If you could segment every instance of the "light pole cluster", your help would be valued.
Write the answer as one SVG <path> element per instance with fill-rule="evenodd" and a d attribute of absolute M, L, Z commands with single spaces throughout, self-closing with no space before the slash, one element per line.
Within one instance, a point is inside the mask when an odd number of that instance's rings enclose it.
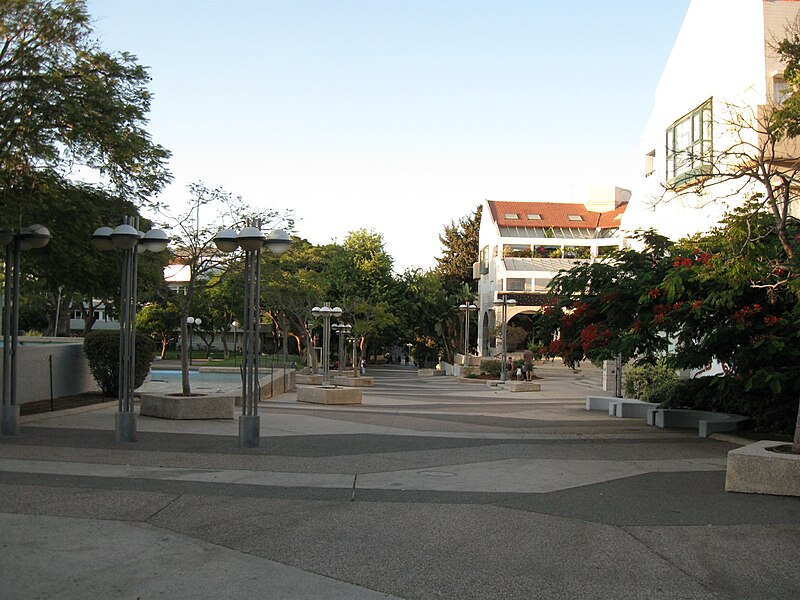
<path fill-rule="evenodd" d="M 349 335 L 352 330 L 352 326 L 349 324 L 338 323 L 331 326 L 334 329 L 338 336 L 339 347 L 338 354 L 339 358 L 338 371 L 338 375 L 343 376 L 344 354 L 344 347 L 345 337 L 349 336 Z M 355 369 L 355 363 L 353 363 L 354 367 Z"/>
<path fill-rule="evenodd" d="M 16 402 L 17 382 L 17 366 L 19 306 L 20 255 L 23 250 L 45 247 L 52 236 L 47 228 L 39 224 L 29 226 L 17 231 L 0 230 L 0 245 L 5 246 L 5 271 L 3 325 L 3 377 L 1 427 L 2 435 L 14 435 L 18 434 L 19 407 Z"/>
<path fill-rule="evenodd" d="M 117 442 L 131 442 L 136 440 L 136 416 L 134 407 L 135 339 L 136 297 L 138 254 L 145 251 L 160 252 L 167 248 L 170 239 L 163 230 L 153 229 L 144 234 L 139 229 L 139 217 L 125 217 L 124 222 L 115 228 L 103 227 L 96 229 L 92 236 L 92 245 L 102 251 L 120 249 L 124 251 L 121 285 L 120 314 L 120 333 L 118 411 L 115 417 L 115 434 Z"/>
<path fill-rule="evenodd" d="M 494 306 L 502 306 L 502 331 L 501 336 L 502 346 L 501 381 L 507 381 L 506 368 L 506 359 L 507 347 L 506 343 L 507 333 L 507 309 L 509 306 L 514 307 L 518 302 L 512 298 L 508 298 L 507 294 L 500 292 L 498 299 L 494 301 Z"/>
<path fill-rule="evenodd" d="M 467 357 L 469 353 L 469 328 L 470 312 L 477 311 L 477 306 L 470 302 L 468 302 L 459 306 L 459 310 L 464 313 L 465 318 L 464 321 L 464 360 L 463 364 L 467 365 Z"/>
<path fill-rule="evenodd" d="M 279 254 L 287 250 L 290 244 L 290 237 L 285 231 L 274 229 L 266 238 L 261 231 L 261 220 L 253 219 L 247 222 L 245 227 L 238 232 L 226 229 L 218 232 L 213 240 L 220 251 L 228 253 L 233 252 L 240 248 L 245 251 L 245 272 L 243 328 L 242 399 L 242 414 L 239 420 L 239 438 L 241 447 L 258 447 L 260 440 L 260 422 L 258 412 L 258 402 L 260 397 L 258 375 L 260 304 L 261 250 L 265 246 L 274 253 Z"/>
<path fill-rule="evenodd" d="M 325 302 L 323 307 L 316 306 L 312 308 L 312 316 L 323 318 L 323 380 L 322 385 L 330 385 L 329 364 L 330 325 L 330 319 L 334 317 L 338 318 L 343 312 L 340 307 L 331 307 L 329 302 Z"/>
<path fill-rule="evenodd" d="M 199 327 L 202 323 L 202 319 L 189 316 L 186 319 L 187 323 L 190 327 L 189 328 L 190 337 L 189 344 L 189 364 L 192 365 L 192 361 L 193 339 L 193 335 L 194 327 Z"/>

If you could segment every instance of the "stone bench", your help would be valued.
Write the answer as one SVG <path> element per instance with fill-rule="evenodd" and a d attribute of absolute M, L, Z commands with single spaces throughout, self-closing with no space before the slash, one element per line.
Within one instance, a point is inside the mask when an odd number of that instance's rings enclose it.
<path fill-rule="evenodd" d="M 234 410 L 235 396 L 231 394 L 212 394 L 185 396 L 178 394 L 142 394 L 140 408 L 140 415 L 160 418 L 181 420 L 198 419 L 234 419 Z"/>
<path fill-rule="evenodd" d="M 693 428 L 698 427 L 699 437 L 707 437 L 712 433 L 738 430 L 743 423 L 750 419 L 747 417 L 734 414 L 686 409 L 649 409 L 647 415 L 648 425 L 664 428 Z"/>
<path fill-rule="evenodd" d="M 348 387 L 370 387 L 374 386 L 374 379 L 371 377 L 357 377 L 345 375 L 339 376 L 338 375 L 333 378 L 333 384 Z"/>
<path fill-rule="evenodd" d="M 535 382 L 519 381 L 507 381 L 502 384 L 503 389 L 513 393 L 522 392 L 537 392 L 541 390 L 541 385 Z"/>
<path fill-rule="evenodd" d="M 302 385 L 321 385 L 324 377 L 320 374 L 296 374 L 296 383 Z"/>
<path fill-rule="evenodd" d="M 621 418 L 639 418 L 646 419 L 648 416 L 648 411 L 658 408 L 659 404 L 643 402 L 637 399 L 632 399 L 612 397 L 602 397 L 590 396 L 586 398 L 586 410 L 589 411 L 593 410 L 606 411 L 609 416 L 613 416 Z"/>
<path fill-rule="evenodd" d="M 438 369 L 426 369 L 420 368 L 422 369 L 418 369 L 418 376 L 424 377 L 433 376 L 441 376 L 445 375 L 445 371 Z"/>
<path fill-rule="evenodd" d="M 297 393 L 297 401 L 301 402 L 321 404 L 362 404 L 362 389 L 353 387 L 339 387 L 327 386 L 311 386 L 298 388 Z"/>

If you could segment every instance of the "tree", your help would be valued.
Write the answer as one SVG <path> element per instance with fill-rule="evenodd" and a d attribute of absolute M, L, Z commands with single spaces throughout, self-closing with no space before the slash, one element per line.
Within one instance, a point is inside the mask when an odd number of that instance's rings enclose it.
<path fill-rule="evenodd" d="M 104 177 L 124 196 L 144 201 L 164 186 L 171 179 L 165 165 L 170 153 L 153 143 L 145 129 L 151 98 L 147 86 L 149 79 L 146 69 L 129 53 L 112 54 L 102 50 L 94 37 L 84 0 L 8 0 L 0 4 L 3 42 L 0 46 L 0 192 L 6 212 L 13 214 L 30 201 L 29 194 L 39 186 L 37 175 L 44 173 L 71 174 L 76 164 L 88 167 Z"/>
<path fill-rule="evenodd" d="M 228 255 L 218 252 L 212 240 L 220 228 L 238 229 L 244 225 L 246 218 L 259 218 L 263 228 L 269 229 L 283 222 L 290 228 L 294 224 L 288 213 L 280 216 L 275 210 L 265 210 L 254 213 L 241 198 L 219 187 L 211 189 L 200 181 L 188 185 L 191 197 L 190 208 L 174 213 L 161 206 L 159 212 L 169 226 L 173 245 L 173 261 L 188 268 L 189 278 L 184 293 L 176 295 L 176 303 L 181 314 L 181 350 L 182 394 L 191 395 L 188 365 L 188 356 L 189 335 L 187 319 L 198 287 L 205 286 L 213 274 L 225 272 L 241 258 L 236 254 Z M 203 217 L 201 224 L 201 208 Z"/>
<path fill-rule="evenodd" d="M 445 289 L 451 294 L 460 289 L 462 285 L 468 284 L 474 293 L 477 289 L 477 284 L 473 277 L 473 263 L 477 261 L 479 256 L 479 233 L 482 211 L 482 205 L 478 205 L 473 213 L 451 223 L 439 237 L 442 248 L 442 256 L 437 258 L 436 272 L 442 279 Z"/>
<path fill-rule="evenodd" d="M 176 340 L 180 324 L 180 315 L 176 306 L 169 303 L 161 304 L 148 304 L 138 311 L 136 317 L 136 326 L 139 331 L 150 336 L 161 344 L 160 356 L 164 360 L 167 346 Z"/>

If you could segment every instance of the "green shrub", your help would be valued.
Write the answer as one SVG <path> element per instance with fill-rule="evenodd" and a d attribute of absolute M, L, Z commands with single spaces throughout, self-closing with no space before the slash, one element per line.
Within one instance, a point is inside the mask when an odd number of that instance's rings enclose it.
<path fill-rule="evenodd" d="M 745 391 L 745 383 L 732 377 L 710 376 L 704 377 L 666 382 L 652 388 L 647 397 L 647 401 L 659 403 L 663 408 L 683 408 L 732 413 L 750 417 L 755 430 L 772 432 L 782 434 L 791 434 L 795 426 L 797 415 L 797 390 L 787 389 L 779 395 L 767 390 L 753 389 Z"/>
<path fill-rule="evenodd" d="M 120 331 L 99 330 L 90 332 L 84 339 L 84 349 L 89 365 L 90 371 L 100 387 L 103 394 L 108 397 L 119 397 L 119 355 Z M 150 369 L 154 354 L 154 343 L 146 334 L 137 333 L 135 344 L 135 358 L 134 387 L 139 387 L 144 381 Z"/>
<path fill-rule="evenodd" d="M 660 386 L 666 383 L 677 380 L 677 376 L 674 370 L 661 363 L 657 364 L 649 364 L 646 363 L 637 365 L 628 365 L 623 368 L 623 392 L 626 397 L 644 400 L 648 396 L 652 389 Z"/>
<path fill-rule="evenodd" d="M 493 359 L 485 359 L 480 361 L 480 370 L 481 374 L 489 375 L 494 376 L 499 376 L 501 371 L 501 360 Z"/>

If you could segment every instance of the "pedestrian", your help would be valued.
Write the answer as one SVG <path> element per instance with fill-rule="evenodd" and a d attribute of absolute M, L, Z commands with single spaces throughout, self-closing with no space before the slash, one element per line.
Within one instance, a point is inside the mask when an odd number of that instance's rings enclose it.
<path fill-rule="evenodd" d="M 526 349 L 523 354 L 523 374 L 526 381 L 532 381 L 533 371 L 533 355 L 532 350 Z"/>
<path fill-rule="evenodd" d="M 506 371 L 509 376 L 511 376 L 514 372 L 513 362 L 513 358 L 509 355 L 507 359 L 507 364 Z"/>
<path fill-rule="evenodd" d="M 360 371 L 361 375 L 365 375 L 366 371 L 366 361 L 363 357 L 360 362 Z"/>

